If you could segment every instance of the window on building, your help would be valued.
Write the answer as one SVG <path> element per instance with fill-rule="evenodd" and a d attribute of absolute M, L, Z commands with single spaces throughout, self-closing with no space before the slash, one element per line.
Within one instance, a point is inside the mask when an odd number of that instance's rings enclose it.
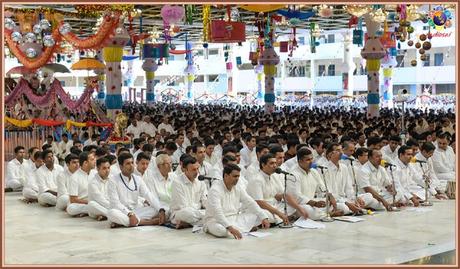
<path fill-rule="evenodd" d="M 208 80 L 210 82 L 217 82 L 220 80 L 218 79 L 219 75 L 215 74 L 217 75 L 209 75 Z"/>
<path fill-rule="evenodd" d="M 335 76 L 335 65 L 329 65 L 328 68 L 328 76 Z"/>
<path fill-rule="evenodd" d="M 298 39 L 298 44 L 301 45 L 305 45 L 305 37 L 304 36 L 300 36 Z"/>
<path fill-rule="evenodd" d="M 396 58 L 397 63 L 397 67 L 404 67 L 404 55 L 397 55 Z"/>
<path fill-rule="evenodd" d="M 197 49 L 196 54 L 198 56 L 203 56 L 204 54 L 204 50 L 200 50 L 202 49 L 198 50 Z"/>
<path fill-rule="evenodd" d="M 204 76 L 202 75 L 198 75 L 198 77 L 197 75 L 194 81 L 195 82 L 199 82 L 197 83 L 201 82 L 204 82 Z"/>
<path fill-rule="evenodd" d="M 318 65 L 318 76 L 325 76 L 325 65 Z"/>
<path fill-rule="evenodd" d="M 456 92 L 456 85 L 454 84 L 436 84 L 436 94 L 455 94 Z"/>
<path fill-rule="evenodd" d="M 327 38 L 327 43 L 335 43 L 335 35 L 333 34 L 329 34 Z"/>
<path fill-rule="evenodd" d="M 423 66 L 430 66 L 430 54 L 424 54 L 426 55 L 426 59 L 423 64 Z"/>
<path fill-rule="evenodd" d="M 219 50 L 217 49 L 209 49 L 209 55 L 218 55 L 219 54 Z"/>
<path fill-rule="evenodd" d="M 442 66 L 443 64 L 443 53 L 435 53 L 434 56 L 434 65 L 437 66 Z"/>

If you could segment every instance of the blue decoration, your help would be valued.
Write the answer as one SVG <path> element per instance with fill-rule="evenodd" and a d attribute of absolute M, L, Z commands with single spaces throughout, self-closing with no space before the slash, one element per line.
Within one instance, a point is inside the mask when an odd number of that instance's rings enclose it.
<path fill-rule="evenodd" d="M 271 93 L 265 93 L 264 99 L 265 103 L 274 103 L 275 101 L 275 94 Z"/>
<path fill-rule="evenodd" d="M 295 10 L 287 9 L 289 10 L 278 10 L 277 13 L 289 19 L 295 18 L 297 19 L 304 20 L 308 20 L 308 19 L 316 14 L 315 12 L 303 12 Z"/>
<path fill-rule="evenodd" d="M 105 101 L 106 107 L 108 109 L 121 109 L 122 107 L 122 95 L 120 94 L 107 94 Z"/>
<path fill-rule="evenodd" d="M 353 31 L 353 44 L 360 46 L 363 46 L 363 30 L 360 30 L 356 29 L 354 30 Z"/>
<path fill-rule="evenodd" d="M 372 105 L 379 104 L 379 100 L 380 98 L 378 93 L 368 93 L 367 97 L 367 101 L 369 105 Z"/>
<path fill-rule="evenodd" d="M 126 55 L 124 56 L 123 56 L 122 60 L 124 61 L 128 61 L 133 60 L 139 58 L 139 56 L 130 55 Z"/>

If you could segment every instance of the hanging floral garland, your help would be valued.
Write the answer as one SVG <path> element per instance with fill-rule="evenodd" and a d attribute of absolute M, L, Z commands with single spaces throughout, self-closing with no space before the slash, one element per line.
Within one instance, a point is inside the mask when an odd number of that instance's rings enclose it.
<path fill-rule="evenodd" d="M 59 30 L 63 38 L 68 42 L 74 47 L 80 49 L 98 49 L 102 47 L 107 44 L 107 43 L 113 35 L 118 24 L 120 14 L 117 12 L 113 18 L 109 15 L 105 15 L 102 23 L 96 34 L 90 37 L 83 39 L 81 39 L 71 32 L 70 24 L 62 22 L 59 25 Z"/>
<path fill-rule="evenodd" d="M 55 42 L 53 46 L 46 47 L 42 54 L 37 58 L 33 59 L 28 58 L 26 54 L 20 49 L 18 44 L 12 40 L 12 35 L 13 31 L 6 28 L 4 29 L 5 33 L 6 41 L 11 53 L 28 69 L 35 70 L 39 68 L 48 63 L 53 53 L 58 46 L 58 42 L 60 41 L 60 37 L 59 32 L 57 28 L 53 30 L 52 35 L 51 35 Z"/>

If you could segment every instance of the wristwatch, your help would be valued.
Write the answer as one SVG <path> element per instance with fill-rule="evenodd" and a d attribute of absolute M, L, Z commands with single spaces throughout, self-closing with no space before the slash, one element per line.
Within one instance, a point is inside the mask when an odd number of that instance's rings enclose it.
<path fill-rule="evenodd" d="M 135 214 L 132 212 L 130 212 L 126 215 L 129 217 L 130 217 Z"/>

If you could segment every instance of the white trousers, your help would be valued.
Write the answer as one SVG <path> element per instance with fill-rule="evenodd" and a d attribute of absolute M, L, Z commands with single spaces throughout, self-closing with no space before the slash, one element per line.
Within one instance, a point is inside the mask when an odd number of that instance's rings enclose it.
<path fill-rule="evenodd" d="M 449 172 L 445 173 L 436 173 L 436 175 L 440 181 L 444 180 L 445 181 L 455 181 L 456 179 L 456 177 L 455 172 Z"/>
<path fill-rule="evenodd" d="M 56 205 L 57 197 L 50 193 L 46 192 L 38 195 L 38 200 L 39 204 L 44 205 L 49 205 L 54 206 Z"/>
<path fill-rule="evenodd" d="M 129 217 L 118 209 L 110 209 L 107 213 L 107 217 L 110 222 L 116 223 L 124 226 L 129 227 Z M 151 219 L 156 216 L 157 216 L 159 212 L 154 208 L 152 207 L 139 207 L 133 210 L 133 211 L 136 216 L 138 220 L 138 224 L 142 219 Z"/>
<path fill-rule="evenodd" d="M 194 225 L 201 224 L 205 214 L 205 210 L 199 210 L 191 208 L 185 208 L 178 211 L 175 211 L 172 215 L 171 222 L 176 225 L 179 221 L 188 223 L 189 224 Z"/>
<path fill-rule="evenodd" d="M 31 188 L 25 187 L 22 192 L 23 196 L 27 199 L 38 199 L 38 192 L 34 190 Z"/>
<path fill-rule="evenodd" d="M 66 211 L 67 207 L 69 203 L 69 195 L 65 194 L 66 195 L 61 195 L 61 196 L 57 198 L 56 209 L 59 210 Z"/>
<path fill-rule="evenodd" d="M 250 213 L 243 213 L 238 215 L 228 216 L 227 219 L 231 225 L 242 233 L 251 231 L 250 230 L 254 227 L 260 224 L 262 220 L 257 217 L 257 215 Z M 203 229 L 204 231 L 209 233 L 217 237 L 226 237 L 231 235 L 227 230 L 222 224 L 218 223 L 213 219 L 209 219 L 211 220 L 205 222 Z"/>
<path fill-rule="evenodd" d="M 94 201 L 90 201 L 87 207 L 88 215 L 93 218 L 97 218 L 99 216 L 103 216 L 107 217 L 108 208 L 106 208 L 98 203 Z"/>
<path fill-rule="evenodd" d="M 69 215 L 74 216 L 81 214 L 88 214 L 88 205 L 86 204 L 75 203 L 71 203 L 67 206 L 66 210 Z"/>
<path fill-rule="evenodd" d="M 23 185 L 20 181 L 15 179 L 11 179 L 6 182 L 6 188 L 10 188 L 16 191 L 16 190 L 20 190 L 23 186 Z"/>

